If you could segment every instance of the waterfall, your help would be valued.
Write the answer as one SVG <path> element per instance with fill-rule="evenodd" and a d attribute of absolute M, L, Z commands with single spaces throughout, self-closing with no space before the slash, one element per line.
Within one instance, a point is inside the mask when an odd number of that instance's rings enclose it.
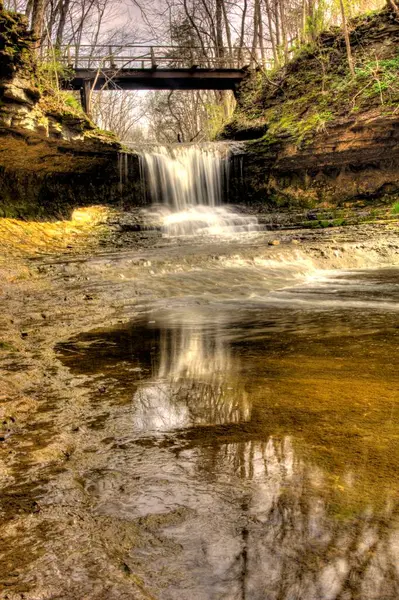
<path fill-rule="evenodd" d="M 184 145 L 155 148 L 153 152 L 143 152 L 142 157 L 143 169 L 147 179 L 150 196 L 152 202 L 165 205 L 174 211 L 184 211 L 191 207 L 200 205 L 212 207 L 219 206 L 222 202 L 224 190 L 228 179 L 229 157 L 229 151 L 227 146 L 223 144 L 207 144 L 203 145 Z"/>
<path fill-rule="evenodd" d="M 224 143 L 207 143 L 186 145 L 160 146 L 140 152 L 141 171 L 144 182 L 144 187 L 152 204 L 152 217 L 156 212 L 161 219 L 163 234 L 171 236 L 207 234 L 215 235 L 245 231 L 254 231 L 259 229 L 256 217 L 238 214 L 224 204 L 228 194 L 230 159 L 230 146 Z"/>

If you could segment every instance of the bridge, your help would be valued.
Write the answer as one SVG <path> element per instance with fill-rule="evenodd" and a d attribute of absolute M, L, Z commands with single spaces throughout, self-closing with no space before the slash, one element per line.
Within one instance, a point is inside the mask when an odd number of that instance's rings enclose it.
<path fill-rule="evenodd" d="M 93 90 L 228 90 L 235 91 L 247 73 L 248 65 L 258 63 L 258 50 L 219 48 L 162 46 L 116 45 L 109 46 L 99 45 L 81 45 L 79 46 L 66 46 L 61 49 L 62 61 L 70 70 L 72 76 L 65 85 L 70 89 L 80 90 L 83 108 L 89 115 L 90 111 L 91 95 Z"/>

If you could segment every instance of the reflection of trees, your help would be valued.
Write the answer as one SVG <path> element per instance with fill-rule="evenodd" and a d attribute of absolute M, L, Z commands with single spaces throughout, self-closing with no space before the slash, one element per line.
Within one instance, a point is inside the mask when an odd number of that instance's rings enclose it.
<path fill-rule="evenodd" d="M 134 395 L 136 425 L 141 429 L 169 429 L 205 425 L 218 425 L 228 423 L 239 423 L 250 419 L 250 407 L 246 394 L 239 382 L 239 364 L 233 360 L 228 345 L 224 342 L 220 330 L 209 332 L 201 324 L 194 326 L 179 326 L 161 330 L 159 365 L 154 376 L 155 381 L 142 385 Z"/>
<path fill-rule="evenodd" d="M 254 600 L 287 600 L 293 598 L 300 600 L 378 600 L 393 600 L 399 597 L 399 532 L 398 525 L 399 503 L 385 501 L 381 510 L 365 505 L 363 513 L 345 514 L 345 497 L 338 513 L 334 514 L 335 490 L 330 487 L 327 476 L 322 470 L 297 458 L 290 438 L 270 438 L 267 442 L 247 441 L 203 449 L 200 461 L 202 470 L 207 461 L 217 464 L 225 474 L 227 470 L 251 483 L 239 509 L 245 517 L 236 533 L 241 540 L 239 553 L 231 556 L 227 572 L 223 574 L 223 581 L 229 582 L 221 598 L 232 600 L 243 598 Z"/>
<path fill-rule="evenodd" d="M 225 337 L 226 332 L 212 317 L 207 320 L 194 311 L 176 321 L 156 316 L 161 325 L 129 337 L 111 346 L 122 356 L 136 357 L 146 379 L 128 388 L 127 398 L 135 397 L 132 407 L 128 403 L 122 419 L 131 428 L 130 414 L 141 433 L 151 430 L 183 429 L 161 437 L 146 438 L 141 446 L 136 438 L 117 447 L 118 473 L 115 477 L 115 455 L 109 456 L 110 468 L 102 470 L 97 497 L 99 512 L 147 521 L 173 524 L 156 530 L 156 545 L 143 540 L 141 560 L 140 549 L 133 549 L 131 569 L 149 583 L 165 578 L 162 596 L 166 600 L 180 600 L 183 596 L 204 600 L 294 600 L 393 600 L 399 598 L 399 556 L 398 503 L 395 499 L 395 471 L 399 462 L 394 446 L 396 431 L 393 392 L 397 375 L 386 354 L 378 355 L 379 349 L 387 346 L 367 344 L 342 330 L 347 321 L 339 321 L 339 348 L 347 367 L 330 359 L 336 355 L 336 341 L 328 320 L 321 314 L 317 331 L 323 329 L 323 338 L 307 337 L 309 326 L 300 315 L 292 331 L 280 328 L 277 333 L 251 332 L 251 352 L 235 345 L 233 354 Z M 370 373 L 370 352 L 376 365 L 383 365 L 374 382 L 363 374 Z M 275 353 L 265 357 L 265 339 Z M 353 344 L 361 346 L 354 365 Z M 153 360 L 152 378 L 148 376 L 151 356 Z M 244 378 L 249 401 L 241 383 Z M 240 365 L 234 354 L 240 354 Z"/>

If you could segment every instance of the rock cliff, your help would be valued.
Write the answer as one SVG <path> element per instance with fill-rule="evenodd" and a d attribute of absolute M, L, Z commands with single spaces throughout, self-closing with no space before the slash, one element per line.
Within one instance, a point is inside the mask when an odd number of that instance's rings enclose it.
<path fill-rule="evenodd" d="M 132 198 L 139 181 L 137 160 L 132 156 L 129 161 L 123 161 L 125 171 L 122 180 L 119 166 L 121 147 L 114 136 L 98 130 L 77 105 L 68 106 L 68 100 L 75 100 L 49 86 L 34 59 L 33 39 L 22 16 L 0 9 L 0 216 L 24 217 L 59 216 L 68 214 L 73 207 L 91 204 L 124 202 Z"/>
<path fill-rule="evenodd" d="M 243 182 L 246 190 L 245 198 L 271 207 L 301 207 L 336 206 L 351 202 L 393 203 L 399 194 L 399 19 L 394 10 L 386 10 L 353 20 L 351 24 L 351 42 L 356 63 L 356 77 L 351 79 L 346 61 L 344 37 L 339 29 L 325 32 L 312 47 L 304 48 L 283 70 L 265 77 L 260 72 L 249 75 L 239 91 L 237 108 L 232 120 L 223 130 L 223 138 L 245 140 L 243 159 L 244 168 L 235 184 L 236 201 L 240 201 Z"/>

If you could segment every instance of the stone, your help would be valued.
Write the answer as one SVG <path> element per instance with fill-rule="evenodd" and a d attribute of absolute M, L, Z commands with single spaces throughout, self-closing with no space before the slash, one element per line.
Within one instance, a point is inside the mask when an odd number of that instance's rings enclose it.
<path fill-rule="evenodd" d="M 280 245 L 280 241 L 278 240 L 272 240 L 268 242 L 268 245 L 273 246 L 275 246 Z"/>
<path fill-rule="evenodd" d="M 3 87 L 2 94 L 3 97 L 9 100 L 11 100 L 20 104 L 26 104 L 29 106 L 33 106 L 34 102 L 28 95 L 24 89 L 16 86 L 14 83 L 9 83 Z"/>

